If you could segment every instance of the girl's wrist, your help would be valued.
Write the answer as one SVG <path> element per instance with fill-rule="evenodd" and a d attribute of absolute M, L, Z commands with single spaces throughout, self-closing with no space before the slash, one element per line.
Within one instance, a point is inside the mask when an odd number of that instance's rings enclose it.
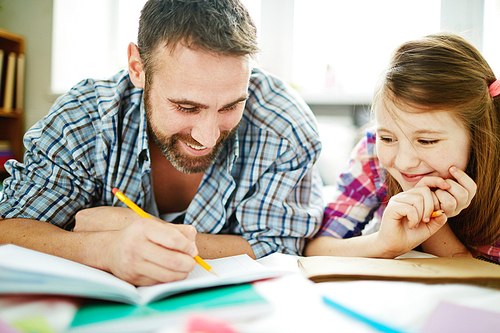
<path fill-rule="evenodd" d="M 365 236 L 367 239 L 367 249 L 370 254 L 369 257 L 378 258 L 388 259 L 392 259 L 396 257 L 405 253 L 406 252 L 392 247 L 388 247 L 388 242 L 379 231 L 370 235 Z"/>

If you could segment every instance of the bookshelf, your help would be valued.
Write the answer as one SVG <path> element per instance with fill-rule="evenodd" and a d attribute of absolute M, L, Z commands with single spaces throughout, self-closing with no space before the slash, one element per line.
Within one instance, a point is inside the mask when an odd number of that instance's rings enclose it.
<path fill-rule="evenodd" d="M 23 36 L 0 28 L 0 63 L 1 67 L 0 84 L 0 146 L 2 155 L 0 155 L 0 182 L 5 176 L 5 171 L 3 163 L 6 155 L 6 151 L 10 151 L 13 158 L 22 161 L 24 149 L 23 145 L 24 123 L 23 109 L 24 89 L 24 70 L 25 40 Z M 8 60 L 15 57 L 15 61 Z"/>

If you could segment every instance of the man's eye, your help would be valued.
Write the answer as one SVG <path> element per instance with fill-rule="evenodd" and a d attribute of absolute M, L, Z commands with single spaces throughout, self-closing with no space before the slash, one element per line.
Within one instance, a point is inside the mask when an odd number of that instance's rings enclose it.
<path fill-rule="evenodd" d="M 236 109 L 237 108 L 237 104 L 236 104 L 226 107 L 220 111 L 232 111 Z"/>
<path fill-rule="evenodd" d="M 199 109 L 196 107 L 192 106 L 192 107 L 180 105 L 177 105 L 178 110 L 185 113 L 193 113 L 197 111 Z"/>

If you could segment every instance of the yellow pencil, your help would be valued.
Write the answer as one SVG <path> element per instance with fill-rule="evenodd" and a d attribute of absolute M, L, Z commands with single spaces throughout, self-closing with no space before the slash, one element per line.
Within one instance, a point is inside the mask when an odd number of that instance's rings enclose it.
<path fill-rule="evenodd" d="M 143 210 L 127 197 L 120 191 L 116 188 L 112 188 L 112 193 L 115 195 L 124 203 L 135 212 L 140 216 L 144 218 L 152 218 Z M 197 255 L 194 258 L 197 263 L 209 272 L 217 276 L 219 276 L 218 275 L 211 266 L 208 265 L 202 258 Z"/>

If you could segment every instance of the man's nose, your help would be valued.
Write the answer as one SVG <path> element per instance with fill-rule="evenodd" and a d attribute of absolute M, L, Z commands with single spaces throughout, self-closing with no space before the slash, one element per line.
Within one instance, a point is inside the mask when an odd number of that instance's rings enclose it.
<path fill-rule="evenodd" d="M 218 121 L 218 117 L 217 112 L 206 111 L 196 120 L 197 122 L 193 127 L 191 131 L 191 135 L 193 139 L 194 139 L 207 148 L 213 148 L 217 142 L 220 135 L 220 131 Z"/>

